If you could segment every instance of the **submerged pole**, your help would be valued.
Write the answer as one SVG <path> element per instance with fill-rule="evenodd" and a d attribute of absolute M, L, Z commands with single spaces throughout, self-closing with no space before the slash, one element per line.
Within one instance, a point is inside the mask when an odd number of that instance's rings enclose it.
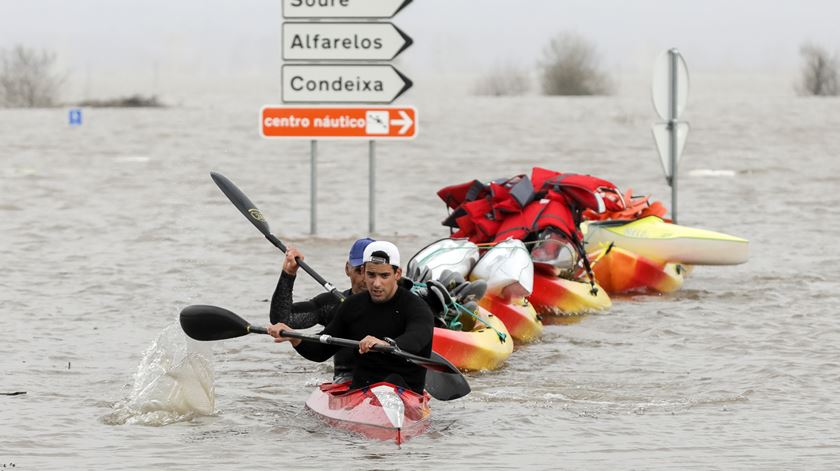
<path fill-rule="evenodd" d="M 375 141 L 370 139 L 369 144 L 369 222 L 368 233 L 373 234 L 375 230 Z"/>
<path fill-rule="evenodd" d="M 310 144 L 310 234 L 314 236 L 317 232 L 317 169 L 316 165 L 317 161 L 317 140 L 312 140 Z"/>

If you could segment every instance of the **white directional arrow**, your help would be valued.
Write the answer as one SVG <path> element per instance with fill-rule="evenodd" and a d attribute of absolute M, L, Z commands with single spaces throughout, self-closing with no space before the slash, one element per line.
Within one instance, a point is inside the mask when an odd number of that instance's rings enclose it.
<path fill-rule="evenodd" d="M 292 22 L 283 24 L 283 60 L 346 60 L 387 61 L 393 59 L 413 43 L 412 39 L 391 23 L 363 23 Z"/>
<path fill-rule="evenodd" d="M 413 0 L 283 0 L 283 18 L 390 18 L 408 5 Z"/>
<path fill-rule="evenodd" d="M 406 134 L 406 133 L 413 123 L 413 121 L 410 117 L 406 112 L 402 110 L 398 110 L 401 119 L 391 119 L 389 124 L 400 126 L 402 126 L 398 132 L 398 134 L 402 135 Z"/>
<path fill-rule="evenodd" d="M 288 103 L 390 103 L 412 86 L 412 81 L 390 65 L 354 65 L 310 64 L 305 65 L 283 65 L 282 70 L 282 101 Z"/>

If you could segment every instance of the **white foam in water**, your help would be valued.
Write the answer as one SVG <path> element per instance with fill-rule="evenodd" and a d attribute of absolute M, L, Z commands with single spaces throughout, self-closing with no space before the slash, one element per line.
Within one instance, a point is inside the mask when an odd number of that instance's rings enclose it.
<path fill-rule="evenodd" d="M 102 420 L 111 425 L 136 424 L 159 426 L 192 419 L 197 416 L 213 414 L 215 409 L 214 378 L 212 363 L 212 352 L 208 344 L 195 341 L 185 337 L 177 323 L 167 327 L 145 352 L 134 378 L 134 385 L 128 397 L 114 405 L 114 410 Z"/>
<path fill-rule="evenodd" d="M 142 163 L 150 161 L 150 157 L 144 156 L 121 156 L 113 158 L 113 161 L 119 163 Z"/>
<path fill-rule="evenodd" d="M 696 169 L 689 172 L 690 176 L 695 177 L 733 177 L 736 175 L 736 171 L 732 170 L 722 169 Z"/>

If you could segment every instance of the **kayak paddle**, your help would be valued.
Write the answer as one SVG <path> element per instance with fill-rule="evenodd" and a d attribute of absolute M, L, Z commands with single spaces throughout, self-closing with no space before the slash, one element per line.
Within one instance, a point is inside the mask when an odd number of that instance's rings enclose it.
<path fill-rule="evenodd" d="M 270 231 L 269 225 L 260 211 L 251 201 L 235 184 L 222 174 L 215 172 L 211 172 L 211 177 L 216 184 L 234 205 L 270 242 L 284 253 L 286 252 L 286 246 L 275 236 Z M 329 292 L 333 294 L 339 301 L 344 301 L 344 296 L 331 284 L 324 279 L 303 261 L 298 256 L 295 261 L 303 270 L 311 276 Z"/>
<path fill-rule="evenodd" d="M 185 333 L 194 340 L 209 341 L 236 338 L 250 333 L 267 334 L 267 330 L 263 327 L 253 326 L 241 317 L 227 309 L 208 305 L 191 305 L 183 309 L 180 314 L 180 323 Z M 433 398 L 443 401 L 453 400 L 467 395 L 470 391 L 470 386 L 459 370 L 443 357 L 432 351 L 432 357 L 427 358 L 402 351 L 393 346 L 376 345 L 372 350 L 397 356 L 437 374 L 427 374 L 426 389 Z M 291 331 L 281 331 L 282 336 L 306 341 L 359 349 L 359 341 L 334 337 L 327 335 L 309 335 Z"/>

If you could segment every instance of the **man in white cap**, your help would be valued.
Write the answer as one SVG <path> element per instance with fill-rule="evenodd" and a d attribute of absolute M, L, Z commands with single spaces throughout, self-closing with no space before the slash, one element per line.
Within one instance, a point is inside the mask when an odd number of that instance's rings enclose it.
<path fill-rule="evenodd" d="M 399 251 L 393 243 L 383 241 L 369 243 L 364 251 L 363 268 L 368 291 L 348 297 L 340 306 L 334 318 L 324 330 L 323 334 L 360 341 L 355 363 L 351 388 L 360 388 L 384 381 L 422 393 L 425 385 L 425 369 L 395 356 L 372 351 L 375 344 L 393 345 L 404 351 L 426 357 L 430 357 L 434 322 L 433 315 L 427 304 L 408 290 L 397 285 L 402 275 Z M 270 333 L 279 342 L 289 341 L 302 356 L 313 361 L 322 362 L 334 355 L 341 348 L 333 345 L 306 343 L 278 335 L 281 330 L 292 330 L 282 322 L 268 327 Z"/>

